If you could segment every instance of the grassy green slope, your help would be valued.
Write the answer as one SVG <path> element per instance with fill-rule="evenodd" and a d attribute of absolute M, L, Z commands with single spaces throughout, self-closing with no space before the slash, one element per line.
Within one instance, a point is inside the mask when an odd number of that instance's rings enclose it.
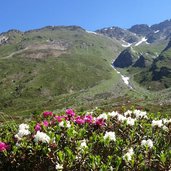
<path fill-rule="evenodd" d="M 1 95 L 0 100 L 0 108 L 2 112 L 15 115 L 22 114 L 30 114 L 31 112 L 48 109 L 54 110 L 79 104 L 83 106 L 88 104 L 91 96 L 92 102 L 96 96 L 102 96 L 106 93 L 111 94 L 116 87 L 120 79 L 110 66 L 113 58 L 119 52 L 121 48 L 117 41 L 112 40 L 103 36 L 88 33 L 79 28 L 66 27 L 49 28 L 47 27 L 42 29 L 30 31 L 16 36 L 16 43 L 15 39 L 7 44 L 0 46 L 0 91 Z M 42 45 L 52 45 L 55 44 L 62 46 L 66 46 L 65 49 L 55 49 L 47 47 L 38 47 Z"/>
<path fill-rule="evenodd" d="M 171 61 L 170 63 L 171 52 L 170 48 L 166 50 L 164 50 L 167 45 L 167 43 L 163 42 L 162 43 L 160 42 L 156 48 L 152 49 L 152 50 L 157 52 L 158 54 L 157 58 L 155 58 L 151 66 L 148 67 L 150 68 L 146 68 L 142 71 L 138 73 L 135 77 L 136 81 L 148 89 L 154 91 L 159 90 L 170 87 L 171 83 L 170 75 L 169 73 L 171 69 L 170 67 Z M 156 51 L 158 50 L 156 49 L 160 50 L 160 53 Z M 161 51 L 162 49 L 163 51 Z M 163 46 L 163 49 L 162 48 Z"/>

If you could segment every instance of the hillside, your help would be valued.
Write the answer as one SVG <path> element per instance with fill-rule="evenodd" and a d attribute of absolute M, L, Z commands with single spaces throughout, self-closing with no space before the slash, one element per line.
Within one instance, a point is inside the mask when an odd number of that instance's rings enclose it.
<path fill-rule="evenodd" d="M 87 99 L 84 103 L 94 99 L 94 96 L 107 93 L 110 94 L 112 88 L 118 78 L 118 77 L 110 65 L 115 55 L 122 49 L 118 41 L 95 33 L 86 31 L 80 27 L 75 26 L 61 27 L 53 27 L 49 26 L 44 28 L 25 32 L 21 32 L 16 30 L 11 30 L 0 35 L 1 39 L 0 52 L 0 71 L 0 91 L 1 95 L 0 100 L 0 108 L 1 112 L 17 114 L 25 114 L 49 108 L 52 109 L 60 109 L 64 107 L 80 103 L 83 99 Z M 76 100 L 77 96 L 84 94 L 85 97 L 81 97 L 80 101 Z M 93 88 L 95 88 L 95 92 L 93 92 Z"/>
<path fill-rule="evenodd" d="M 0 100 L 0 110 L 2 114 L 13 116 L 27 116 L 32 113 L 35 114 L 40 111 L 48 109 L 57 111 L 61 111 L 68 107 L 73 107 L 82 110 L 99 106 L 106 109 L 124 105 L 129 102 L 129 105 L 142 105 L 151 111 L 151 105 L 155 106 L 162 103 L 169 110 L 170 103 L 169 99 L 170 91 L 170 50 L 171 20 L 166 21 L 150 26 L 144 24 L 132 26 L 130 29 L 124 29 L 114 26 L 96 30 L 96 32 L 88 31 L 78 26 L 49 26 L 39 29 L 22 32 L 18 30 L 11 30 L 0 34 L 0 91 L 1 95 Z M 141 103 L 145 98 L 147 103 Z M 162 106 L 160 110 L 165 110 Z M 162 90 L 157 92 L 154 90 Z"/>
<path fill-rule="evenodd" d="M 152 90 L 158 90 L 168 88 L 171 86 L 171 66 L 170 68 L 171 60 L 171 40 L 166 47 L 160 54 L 153 62 L 150 68 L 147 70 L 141 73 L 137 76 L 136 75 L 137 80 L 138 78 L 140 79 L 139 81 L 149 89 Z"/>
<path fill-rule="evenodd" d="M 113 64 L 115 67 L 122 68 L 126 71 L 128 71 L 128 73 L 135 81 L 139 83 L 139 85 L 144 87 L 149 90 L 155 91 L 156 90 L 160 90 L 171 87 L 170 76 L 170 69 L 169 65 L 170 61 L 170 46 L 171 24 L 171 20 L 166 20 L 160 23 L 150 26 L 143 24 L 135 25 L 126 31 L 133 33 L 138 37 L 142 39 L 138 42 L 130 43 L 129 46 L 120 53 L 116 59 Z"/>

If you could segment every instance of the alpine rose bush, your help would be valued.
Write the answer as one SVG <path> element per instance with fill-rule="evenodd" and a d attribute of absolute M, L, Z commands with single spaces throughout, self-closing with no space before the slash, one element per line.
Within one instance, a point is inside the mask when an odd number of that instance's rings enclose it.
<path fill-rule="evenodd" d="M 49 111 L 46 111 L 26 123 L 22 123 L 19 125 L 13 123 L 1 126 L 0 129 L 0 170 L 27 170 L 32 171 L 43 170 L 73 170 L 77 171 L 82 170 L 107 170 L 157 170 L 162 171 L 171 169 L 171 119 L 167 115 L 164 119 L 161 114 L 155 114 L 135 109 L 133 110 L 125 110 L 105 112 L 98 108 L 92 111 L 79 113 L 72 109 L 68 109 L 62 113 L 57 113 Z"/>
<path fill-rule="evenodd" d="M 8 144 L 7 146 L 4 142 L 0 142 L 0 152 L 7 150 L 8 146 Z"/>

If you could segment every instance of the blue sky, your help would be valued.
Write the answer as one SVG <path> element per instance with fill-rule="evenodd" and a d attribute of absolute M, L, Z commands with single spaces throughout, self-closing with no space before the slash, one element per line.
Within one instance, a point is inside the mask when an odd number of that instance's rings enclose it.
<path fill-rule="evenodd" d="M 49 25 L 78 25 L 88 30 L 94 30 L 105 27 L 110 26 L 118 26 L 124 28 L 128 28 L 135 24 L 145 23 L 151 25 L 162 21 L 171 18 L 171 0 L 14 0 L 1 0 L 0 21 L 0 32 L 6 31 L 10 29 L 18 29 L 23 31 L 31 29 L 38 28 Z"/>

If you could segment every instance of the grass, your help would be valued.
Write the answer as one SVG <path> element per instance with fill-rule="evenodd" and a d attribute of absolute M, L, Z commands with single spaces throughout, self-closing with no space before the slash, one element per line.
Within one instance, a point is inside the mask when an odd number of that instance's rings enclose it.
<path fill-rule="evenodd" d="M 112 82 L 116 82 L 118 79 L 111 66 L 110 68 L 112 59 L 117 55 L 121 48 L 119 44 L 113 40 L 104 36 L 87 33 L 83 30 L 79 28 L 72 30 L 68 27 L 64 28 L 60 27 L 53 30 L 46 28 L 25 33 L 16 38 L 16 42 L 0 46 L 0 81 L 0 91 L 1 95 L 0 100 L 0 110 L 7 114 L 17 116 L 27 116 L 38 111 L 44 110 L 48 108 L 52 110 L 65 108 L 67 106 L 87 103 L 90 93 L 93 99 L 97 94 L 110 93 L 113 86 Z M 45 51 L 47 55 L 37 59 L 36 56 L 41 53 L 41 49 L 34 49 L 34 44 L 37 46 L 47 44 L 53 44 L 56 42 L 62 46 L 68 46 L 64 53 L 59 56 L 49 55 L 52 50 Z M 29 46 L 28 50 L 17 52 L 20 48 L 19 47 L 25 48 Z M 14 32 L 9 35 L 14 39 Z M 9 55 L 14 54 L 7 58 L 4 57 Z M 79 96 L 80 102 L 76 100 Z M 85 91 L 84 95 L 81 94 Z"/>
<path fill-rule="evenodd" d="M 131 107 L 140 105 L 146 107 L 150 111 L 156 111 L 155 108 L 159 110 L 164 110 L 164 105 L 168 111 L 170 107 L 167 102 L 162 106 L 158 106 L 154 103 L 160 103 L 159 95 L 161 95 L 162 101 L 170 99 L 168 91 L 161 93 L 155 93 L 145 89 L 134 81 L 133 76 L 139 72 L 143 71 L 143 69 L 129 68 L 129 71 L 125 70 L 121 70 L 122 74 L 129 76 L 135 89 L 130 91 L 126 85 L 123 82 L 120 76 L 112 69 L 111 64 L 122 49 L 118 42 L 114 40 L 101 35 L 90 34 L 79 28 L 63 27 L 47 28 L 47 27 L 39 30 L 35 30 L 24 33 L 18 33 L 12 32 L 6 33 L 10 38 L 8 44 L 0 46 L 0 111 L 4 113 L 9 120 L 9 116 L 21 120 L 33 114 L 39 113 L 44 110 L 51 110 L 60 111 L 72 106 L 78 110 L 91 109 L 97 106 L 107 110 L 113 109 L 127 105 Z M 146 58 L 150 58 L 161 51 L 164 47 L 164 43 L 151 45 L 143 45 L 132 48 L 137 52 L 136 55 L 143 51 L 149 53 Z M 44 45 L 52 45 L 55 44 L 63 46 L 67 48 L 64 50 L 41 49 L 40 47 Z M 39 58 L 36 57 L 43 53 L 44 55 Z M 30 47 L 23 51 L 19 51 L 28 47 Z M 60 55 L 53 55 L 60 53 Z M 39 48 L 34 48 L 34 46 Z"/>

